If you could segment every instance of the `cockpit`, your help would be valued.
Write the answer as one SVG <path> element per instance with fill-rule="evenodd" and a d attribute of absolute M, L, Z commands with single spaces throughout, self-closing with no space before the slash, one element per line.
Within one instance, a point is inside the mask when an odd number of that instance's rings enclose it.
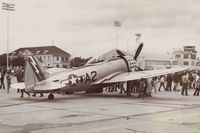
<path fill-rule="evenodd" d="M 100 56 L 96 56 L 90 59 L 86 64 L 87 65 L 101 64 L 107 62 L 115 60 L 121 58 L 118 56 L 120 56 L 118 52 L 119 50 L 117 49 L 113 49 L 115 50 L 112 50 Z M 122 51 L 120 51 L 123 55 L 126 55 L 126 53 Z"/>
<path fill-rule="evenodd" d="M 86 64 L 93 64 L 102 63 L 107 61 L 106 58 L 102 58 L 101 56 L 94 56 L 96 57 L 92 57 Z"/>

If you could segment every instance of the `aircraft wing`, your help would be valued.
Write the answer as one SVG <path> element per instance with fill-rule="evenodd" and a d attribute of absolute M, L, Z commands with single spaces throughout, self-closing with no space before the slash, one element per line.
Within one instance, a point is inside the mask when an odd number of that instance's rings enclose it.
<path fill-rule="evenodd" d="M 121 82 L 125 81 L 136 80 L 144 78 L 148 78 L 164 75 L 177 72 L 186 70 L 187 69 L 189 68 L 171 68 L 171 69 L 155 70 L 141 71 L 131 72 L 127 72 L 119 74 L 115 76 L 111 79 L 104 80 L 104 81 L 100 83 L 110 83 Z"/>

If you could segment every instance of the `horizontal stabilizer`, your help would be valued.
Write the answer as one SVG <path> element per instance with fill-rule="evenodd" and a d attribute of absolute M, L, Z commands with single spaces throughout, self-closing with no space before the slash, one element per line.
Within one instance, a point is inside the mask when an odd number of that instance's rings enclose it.
<path fill-rule="evenodd" d="M 60 68 L 49 68 L 48 70 L 47 68 L 47 73 L 50 74 L 55 74 L 67 71 L 70 71 L 72 69 Z"/>
<path fill-rule="evenodd" d="M 23 82 L 19 82 L 21 83 L 15 83 L 11 84 L 11 88 L 16 89 L 25 89 L 25 83 Z"/>
<path fill-rule="evenodd" d="M 62 84 L 57 82 L 53 82 L 45 81 L 47 82 L 43 82 L 38 84 L 34 87 L 34 90 L 41 91 L 47 91 L 59 89 L 64 87 L 66 86 Z"/>

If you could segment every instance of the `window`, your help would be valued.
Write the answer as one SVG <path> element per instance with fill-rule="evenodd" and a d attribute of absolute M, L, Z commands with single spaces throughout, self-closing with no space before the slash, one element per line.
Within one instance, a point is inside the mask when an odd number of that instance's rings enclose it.
<path fill-rule="evenodd" d="M 183 64 L 184 65 L 189 65 L 189 63 L 184 61 Z"/>
<path fill-rule="evenodd" d="M 175 58 L 180 58 L 181 57 L 178 53 L 177 55 L 176 53 Z"/>
<path fill-rule="evenodd" d="M 195 65 L 195 62 L 193 61 L 192 60 L 191 65 Z"/>
<path fill-rule="evenodd" d="M 191 59 L 196 59 L 196 54 L 191 54 Z"/>
<path fill-rule="evenodd" d="M 50 56 L 48 56 L 48 61 L 50 61 Z"/>
<path fill-rule="evenodd" d="M 64 57 L 61 57 L 61 61 L 64 61 Z"/>
<path fill-rule="evenodd" d="M 59 56 L 57 56 L 57 61 L 59 61 Z"/>
<path fill-rule="evenodd" d="M 189 59 L 189 55 L 188 54 L 184 54 L 184 59 Z"/>
<path fill-rule="evenodd" d="M 44 57 L 44 63 L 46 59 L 44 55 L 43 59 Z"/>

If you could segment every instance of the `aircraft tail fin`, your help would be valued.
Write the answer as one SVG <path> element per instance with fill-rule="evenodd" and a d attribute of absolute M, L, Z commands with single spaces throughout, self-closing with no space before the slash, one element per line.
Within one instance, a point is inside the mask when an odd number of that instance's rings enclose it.
<path fill-rule="evenodd" d="M 25 87 L 28 88 L 33 86 L 37 83 L 42 81 L 46 79 L 48 75 L 44 67 L 40 61 L 39 61 L 37 57 L 31 56 L 29 56 L 27 60 L 25 72 Z"/>

